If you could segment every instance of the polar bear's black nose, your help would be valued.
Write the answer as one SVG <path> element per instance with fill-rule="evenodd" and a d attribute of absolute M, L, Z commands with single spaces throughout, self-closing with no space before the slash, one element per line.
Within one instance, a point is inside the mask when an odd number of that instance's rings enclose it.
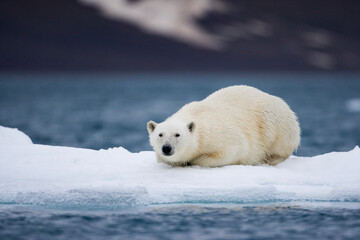
<path fill-rule="evenodd" d="M 172 149 L 171 145 L 164 145 L 162 148 L 162 152 L 163 150 L 164 155 L 172 155 L 170 154 L 172 150 Z"/>

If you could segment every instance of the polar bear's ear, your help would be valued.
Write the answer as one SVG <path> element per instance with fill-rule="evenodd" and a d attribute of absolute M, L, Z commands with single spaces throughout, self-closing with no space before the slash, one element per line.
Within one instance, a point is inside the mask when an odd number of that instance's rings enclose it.
<path fill-rule="evenodd" d="M 153 121 L 149 121 L 147 124 L 147 128 L 149 133 L 151 134 L 155 129 L 157 125 L 157 123 Z"/>
<path fill-rule="evenodd" d="M 192 132 L 195 130 L 195 123 L 193 122 L 191 122 L 187 124 L 187 127 L 191 133 Z"/>

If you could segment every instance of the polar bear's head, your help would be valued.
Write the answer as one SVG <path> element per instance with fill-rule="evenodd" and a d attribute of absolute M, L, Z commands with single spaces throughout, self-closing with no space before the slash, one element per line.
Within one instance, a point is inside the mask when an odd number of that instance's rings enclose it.
<path fill-rule="evenodd" d="M 179 121 L 173 121 L 169 120 L 158 124 L 153 121 L 149 121 L 147 124 L 147 128 L 149 133 L 150 143 L 155 151 L 158 155 L 162 159 L 170 163 L 180 163 L 188 161 L 188 156 L 192 154 L 193 149 L 197 147 L 195 138 L 194 134 L 195 130 L 195 123 L 193 122 L 184 123 Z"/>

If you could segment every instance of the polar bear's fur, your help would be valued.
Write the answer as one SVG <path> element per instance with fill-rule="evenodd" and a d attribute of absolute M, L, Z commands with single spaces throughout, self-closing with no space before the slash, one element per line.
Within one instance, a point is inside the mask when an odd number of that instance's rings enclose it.
<path fill-rule="evenodd" d="M 300 141 L 300 130 L 296 115 L 281 98 L 270 95 L 252 87 L 240 85 L 220 89 L 201 101 L 188 103 L 165 121 L 158 124 L 150 120 L 147 125 L 150 137 L 150 142 L 156 154 L 158 162 L 162 162 L 174 165 L 199 165 L 205 167 L 214 167 L 238 164 L 255 165 L 264 163 L 274 165 L 288 158 L 299 145 Z"/>

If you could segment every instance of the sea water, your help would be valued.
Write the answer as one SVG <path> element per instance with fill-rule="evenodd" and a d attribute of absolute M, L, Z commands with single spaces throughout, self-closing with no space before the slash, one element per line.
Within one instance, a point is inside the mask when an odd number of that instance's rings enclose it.
<path fill-rule="evenodd" d="M 229 205 L 222 206 L 190 205 L 161 206 L 113 211 L 93 211 L 75 210 L 69 211 L 29 207 L 21 207 L 13 208 L 5 205 L 0 208 L 0 233 L 1 239 L 300 239 L 358 239 L 360 232 L 360 213 L 359 209 L 316 207 L 282 206 L 253 206 Z"/>
<path fill-rule="evenodd" d="M 34 143 L 99 149 L 122 146 L 130 151 L 135 152 L 151 149 L 148 143 L 146 124 L 148 120 L 162 121 L 187 102 L 200 100 L 219 88 L 237 84 L 247 84 L 283 98 L 298 115 L 302 131 L 302 143 L 296 155 L 311 156 L 333 151 L 348 151 L 360 144 L 360 75 L 352 74 L 289 74 L 4 74 L 0 75 L 0 125 L 17 128 L 29 135 Z M 336 202 L 310 199 L 299 202 L 293 202 L 286 199 L 261 202 L 251 199 L 245 202 L 226 203 L 201 201 L 176 203 L 160 205 L 116 207 L 110 204 L 104 206 L 98 201 L 93 205 L 77 203 L 71 206 L 47 204 L 46 200 L 41 205 L 27 205 L 11 202 L 2 202 L 0 206 L 0 239 L 64 239 L 75 238 L 100 239 L 104 238 L 147 239 L 297 239 L 355 239 L 360 233 L 360 209 L 358 201 Z"/>

